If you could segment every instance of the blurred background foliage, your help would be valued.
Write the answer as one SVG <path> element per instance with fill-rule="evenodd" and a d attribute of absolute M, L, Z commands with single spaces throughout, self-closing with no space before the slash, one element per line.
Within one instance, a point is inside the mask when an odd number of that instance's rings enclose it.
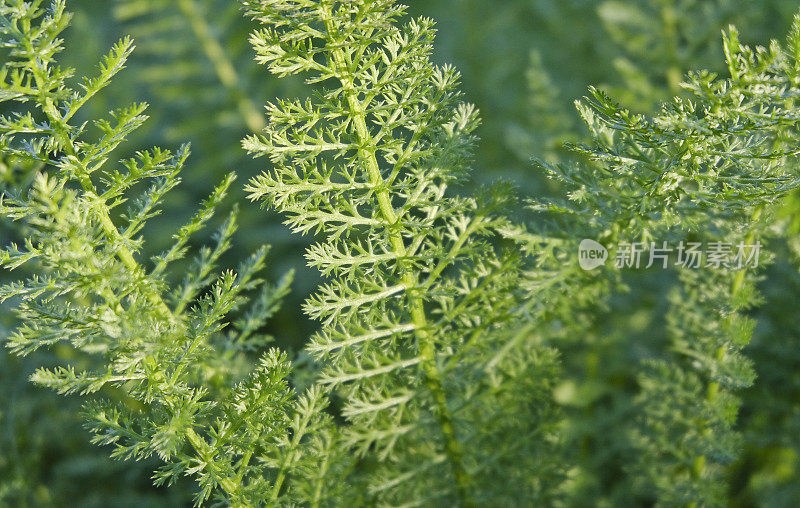
<path fill-rule="evenodd" d="M 735 23 L 747 44 L 763 44 L 786 33 L 799 3 L 787 0 L 407 0 L 411 14 L 433 17 L 439 25 L 435 61 L 454 64 L 462 73 L 465 96 L 480 107 L 483 119 L 471 186 L 503 179 L 513 181 L 521 196 L 558 196 L 559 190 L 530 162 L 533 155 L 553 162 L 573 157 L 563 144 L 580 142 L 586 134 L 572 105 L 594 84 L 636 112 L 651 113 L 667 98 L 680 93 L 683 73 L 702 68 L 724 74 L 720 30 Z M 263 169 L 264 159 L 252 160 L 238 146 L 243 135 L 264 126 L 260 105 L 274 97 L 302 95 L 303 82 L 274 79 L 252 61 L 247 35 L 251 28 L 233 0 L 69 0 L 68 9 L 74 12 L 66 63 L 89 75 L 102 52 L 125 33 L 134 36 L 138 48 L 124 73 L 86 109 L 93 117 L 132 100 L 149 101 L 151 119 L 126 146 L 142 149 L 155 144 L 173 148 L 189 140 L 193 152 L 183 176 L 184 183 L 173 193 L 160 219 L 151 222 L 148 238 L 164 238 L 146 247 L 151 254 L 164 250 L 175 222 L 185 220 L 215 183 L 230 171 L 238 172 L 240 185 Z M 667 296 L 676 282 L 668 276 L 649 273 L 626 277 L 625 288 L 602 305 L 588 305 L 570 319 L 580 324 L 581 334 L 552 338 L 562 352 L 567 373 L 554 395 L 565 411 L 565 448 L 573 465 L 563 496 L 567 505 L 623 506 L 647 504 L 623 472 L 634 460 L 630 421 L 637 388 L 634 365 L 651 356 L 665 343 Z M 33 365 L 48 365 L 47 355 L 70 356 L 67 348 L 20 361 L 0 351 L 0 506 L 182 506 L 190 503 L 187 488 L 154 489 L 149 480 L 150 464 L 119 464 L 108 459 L 108 451 L 88 445 L 88 434 L 81 428 L 78 403 L 28 384 Z M 749 350 L 759 376 L 754 387 L 741 394 L 744 404 L 739 423 L 746 443 L 730 479 L 732 506 L 791 507 L 800 499 L 800 327 L 795 317 L 800 294 L 799 251 L 800 197 L 791 198 L 774 229 L 778 238 L 768 246 L 774 260 L 762 280 L 763 304 L 753 312 L 759 323 Z M 264 241 L 272 243 L 272 280 L 294 267 L 298 272 L 292 296 L 271 325 L 276 344 L 296 352 L 314 326 L 300 312 L 300 303 L 318 280 L 304 265 L 303 247 L 276 218 L 245 205 L 230 262 L 245 256 Z M 0 160 L 0 185 L 24 188 L 34 168 L 19 167 L 13 160 Z M 0 334 L 14 327 L 13 316 L 1 309 Z M 0 237 L 4 243 L 18 235 L 9 224 L 0 224 Z M 229 202 L 244 199 L 240 189 Z"/>

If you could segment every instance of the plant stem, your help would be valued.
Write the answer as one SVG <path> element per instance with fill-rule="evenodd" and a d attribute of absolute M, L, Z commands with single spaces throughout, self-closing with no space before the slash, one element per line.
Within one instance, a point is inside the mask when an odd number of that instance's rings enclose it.
<path fill-rule="evenodd" d="M 422 302 L 415 292 L 419 285 L 416 275 L 403 266 L 402 281 L 406 289 L 406 293 L 422 359 L 421 364 L 425 374 L 425 383 L 434 401 L 447 456 L 451 464 L 462 506 L 472 506 L 469 493 L 472 480 L 463 465 L 463 453 L 461 445 L 456 436 L 453 420 L 449 410 L 441 373 L 436 363 L 436 351 L 433 338 L 428 329 L 427 317 Z M 335 45 L 331 52 L 331 57 L 340 74 L 339 78 L 347 97 L 347 102 L 359 142 L 358 152 L 365 166 L 378 203 L 382 218 L 391 226 L 397 223 L 398 218 L 385 185 L 374 150 L 363 147 L 374 147 L 374 141 L 367 127 L 365 109 L 358 99 L 356 90 L 349 71 L 351 62 L 343 49 Z M 400 232 L 388 230 L 388 234 L 393 253 L 400 259 L 404 259 L 408 253 Z M 327 32 L 333 37 L 333 28 L 326 19 Z"/>
<path fill-rule="evenodd" d="M 670 0 L 666 0 L 662 5 L 660 14 L 664 30 L 664 40 L 666 47 L 667 58 L 666 61 L 667 67 L 665 77 L 671 94 L 676 96 L 680 91 L 680 84 L 682 77 L 682 72 L 678 50 L 678 36 L 677 17 L 674 6 Z"/>
<path fill-rule="evenodd" d="M 691 469 L 693 478 L 697 480 L 702 477 L 707 461 L 706 455 L 700 455 L 694 458 Z M 739 294 L 744 284 L 746 276 L 746 270 L 743 268 L 736 273 L 733 283 L 731 287 L 730 298 L 733 299 Z M 716 381 L 712 381 L 707 387 L 704 404 L 713 404 L 716 400 L 719 394 L 721 387 L 720 383 Z M 751 217 L 751 223 L 758 222 L 763 212 L 763 206 L 757 206 Z M 748 232 L 744 244 L 751 245 L 755 240 L 756 230 L 752 229 Z M 725 350 L 724 346 L 717 349 L 715 357 L 718 362 L 724 358 Z M 697 502 L 694 501 L 687 504 L 687 508 L 697 508 Z M 732 316 L 729 316 L 725 323 L 726 325 L 730 325 Z M 708 431 L 704 424 L 702 432 Z"/>
<path fill-rule="evenodd" d="M 90 178 L 87 169 L 80 160 L 74 142 L 70 136 L 68 126 L 51 97 L 40 97 L 40 103 L 50 122 L 59 144 L 66 154 L 75 158 L 81 165 L 82 172 L 77 176 L 83 190 L 88 194 L 98 196 L 97 190 Z M 115 254 L 132 273 L 140 274 L 144 271 L 139 265 L 128 248 L 124 244 L 122 236 L 110 217 L 110 213 L 104 201 L 97 208 L 97 216 L 105 234 L 115 246 Z M 155 290 L 149 290 L 146 295 L 148 301 L 158 309 L 163 315 L 171 318 L 173 314 L 161 297 Z M 36 70 L 33 75 L 39 87 L 44 80 L 40 78 L 40 73 Z"/>
<path fill-rule="evenodd" d="M 231 63 L 220 43 L 215 37 L 209 24 L 201 12 L 201 8 L 195 0 L 178 0 L 177 4 L 182 12 L 188 19 L 192 30 L 200 42 L 207 57 L 211 63 L 217 76 L 222 84 L 229 90 L 230 94 L 237 104 L 239 111 L 249 130 L 253 132 L 260 132 L 267 125 L 259 109 L 249 97 L 243 86 L 239 75 Z"/>
<path fill-rule="evenodd" d="M 238 483 L 229 478 L 224 478 L 219 481 L 220 488 L 221 486 L 228 496 L 232 507 L 241 508 L 249 508 L 251 505 L 245 500 L 241 496 L 239 491 L 240 487 Z M 211 449 L 207 442 L 195 432 L 193 428 L 189 427 L 186 432 L 188 440 L 199 456 L 203 458 L 209 462 L 213 462 L 213 454 Z"/>

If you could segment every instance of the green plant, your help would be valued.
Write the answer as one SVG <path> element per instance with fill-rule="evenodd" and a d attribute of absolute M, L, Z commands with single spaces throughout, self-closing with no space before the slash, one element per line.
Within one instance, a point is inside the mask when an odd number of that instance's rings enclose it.
<path fill-rule="evenodd" d="M 520 237 L 526 241 L 551 246 L 540 250 L 540 265 L 550 269 L 531 273 L 531 286 L 542 300 L 554 286 L 574 302 L 586 302 L 583 309 L 559 300 L 549 312 L 559 321 L 553 341 L 567 341 L 560 348 L 569 359 L 571 350 L 583 347 L 608 309 L 596 301 L 605 299 L 622 274 L 617 269 L 589 280 L 574 264 L 565 270 L 563 251 L 574 248 L 574 238 L 594 238 L 613 247 L 623 242 L 691 241 L 708 246 L 720 241 L 734 248 L 766 241 L 775 235 L 769 227 L 785 196 L 800 184 L 796 168 L 798 123 L 795 109 L 800 22 L 798 17 L 785 47 L 775 42 L 768 48 L 750 49 L 739 44 L 737 32 L 732 28 L 723 42 L 731 79 L 721 79 L 709 72 L 691 73 L 684 86 L 690 96 L 668 102 L 654 119 L 631 113 L 597 90 L 578 107 L 591 132 L 593 143 L 575 149 L 588 162 L 558 166 L 543 162 L 539 163 L 567 188 L 569 201 L 539 201 L 534 209 L 554 214 L 558 228 L 539 228 L 539 235 Z M 749 361 L 740 353 L 751 339 L 755 323 L 745 313 L 760 303 L 753 269 L 717 270 L 707 266 L 679 269 L 679 283 L 664 281 L 671 286 L 666 319 L 653 320 L 652 327 L 666 327 L 667 335 L 644 353 L 634 409 L 623 405 L 619 414 L 638 422 L 620 436 L 635 443 L 632 450 L 620 452 L 639 459 L 627 466 L 629 478 L 615 495 L 632 502 L 657 502 L 667 505 L 721 505 L 726 496 L 725 469 L 735 461 L 740 449 L 734 427 L 738 405 L 735 390 L 751 385 L 754 375 Z M 595 368 L 583 392 L 571 397 L 577 405 L 617 404 L 606 373 Z M 589 301 L 572 296 L 578 287 Z M 640 292 L 628 282 L 622 288 Z M 760 267 L 770 260 L 763 254 Z M 588 353 L 595 354 L 602 348 L 596 346 Z M 612 249 L 612 259 L 621 253 Z"/>
<path fill-rule="evenodd" d="M 171 234 L 168 226 L 161 229 L 161 225 L 181 220 L 179 215 L 194 206 L 191 200 L 204 193 L 205 178 L 219 179 L 233 168 L 243 181 L 257 174 L 259 167 L 239 146 L 239 140 L 249 132 L 256 131 L 264 127 L 263 109 L 254 99 L 287 94 L 298 85 L 262 77 L 258 64 L 253 61 L 247 40 L 252 24 L 241 15 L 239 2 L 223 0 L 112 0 L 97 7 L 97 2 L 84 2 L 73 7 L 83 14 L 78 20 L 88 26 L 103 24 L 113 28 L 112 33 L 130 34 L 137 42 L 137 50 L 129 59 L 130 70 L 114 88 L 100 98 L 93 111 L 103 112 L 119 101 L 127 101 L 132 88 L 150 103 L 157 103 L 159 107 L 153 108 L 151 121 L 130 138 L 130 146 L 173 145 L 190 141 L 193 148 L 193 174 L 203 174 L 204 178 L 190 179 L 169 195 L 162 220 L 152 225 L 153 235 L 147 254 L 166 248 L 161 239 Z M 259 238 L 269 236 L 276 266 L 267 267 L 267 273 L 275 277 L 288 268 L 286 261 L 295 249 L 292 238 L 275 222 L 266 222 L 256 208 L 242 207 L 238 220 L 244 230 L 259 233 L 243 237 L 222 260 L 227 264 L 259 247 Z M 199 244 L 209 239 L 201 232 L 193 243 Z M 300 305 L 291 294 L 288 298 L 289 308 Z M 296 341 L 301 331 L 285 330 Z M 299 290 L 307 284 L 300 273 Z"/>
<path fill-rule="evenodd" d="M 493 240 L 508 221 L 496 213 L 509 198 L 501 186 L 472 199 L 452 196 L 447 187 L 463 175 L 477 119 L 473 107 L 460 103 L 455 70 L 430 64 L 433 36 L 432 21 L 420 18 L 397 26 L 404 9 L 391 1 L 319 2 L 289 0 L 274 2 L 244 2 L 252 15 L 266 26 L 251 37 L 258 59 L 278 75 L 304 73 L 308 83 L 325 87 L 310 100 L 279 100 L 268 105 L 269 124 L 264 133 L 247 138 L 243 144 L 250 153 L 269 156 L 274 168 L 249 183 L 250 196 L 285 214 L 295 233 L 323 233 L 323 240 L 307 251 L 308 262 L 333 279 L 306 302 L 306 312 L 324 324 L 307 348 L 320 364 L 318 382 L 342 397 L 345 441 L 364 461 L 367 499 L 392 503 L 447 504 L 519 503 L 546 496 L 545 476 L 530 477 L 531 470 L 546 470 L 546 458 L 537 442 L 548 426 L 547 393 L 555 365 L 552 352 L 536 347 L 525 348 L 530 331 L 513 286 L 520 273 L 520 258 L 513 250 L 493 247 Z M 492 480 L 502 474 L 518 486 L 511 492 Z M 504 437 L 512 432 L 521 438 L 510 443 Z"/>
<path fill-rule="evenodd" d="M 145 222 L 158 214 L 158 202 L 179 181 L 177 176 L 189 154 L 186 146 L 175 153 L 159 149 L 141 152 L 115 166 L 107 161 L 129 132 L 145 122 L 144 105 L 136 104 L 112 113 L 112 120 L 95 120 L 93 129 L 71 122 L 80 109 L 120 71 L 133 48 L 131 40 L 122 39 L 102 61 L 99 76 L 71 85 L 72 70 L 60 68 L 55 60 L 63 45 L 59 36 L 70 21 L 62 0 L 47 6 L 41 1 L 6 1 L 0 9 L 3 39 L 9 54 L 3 66 L 2 98 L 15 104 L 16 112 L 1 119 L 3 153 L 41 165 L 30 191 L 7 193 L 0 202 L 2 215 L 25 224 L 26 240 L 1 252 L 0 262 L 9 269 L 36 262 L 38 273 L 23 281 L 9 283 L 0 288 L 0 301 L 15 299 L 21 324 L 6 342 L 20 356 L 64 342 L 71 346 L 73 359 L 69 365 L 38 369 L 31 380 L 65 394 L 106 395 L 89 399 L 85 412 L 96 443 L 114 445 L 113 457 L 142 459 L 157 455 L 165 464 L 153 476 L 158 485 L 185 475 L 195 476 L 200 486 L 196 501 L 223 496 L 236 506 L 250 505 L 270 498 L 288 501 L 305 487 L 306 499 L 334 494 L 336 488 L 319 489 L 312 474 L 302 476 L 310 484 L 281 488 L 288 471 L 304 467 L 333 443 L 329 419 L 322 411 L 324 403 L 319 389 L 295 398 L 285 379 L 290 368 L 284 354 L 272 349 L 254 363 L 247 352 L 263 350 L 270 338 L 258 332 L 277 309 L 290 279 L 275 287 L 261 283 L 258 274 L 264 267 L 267 250 L 262 247 L 237 269 L 215 277 L 212 272 L 236 229 L 236 210 L 220 227 L 215 248 L 201 248 L 193 267 L 180 283 L 171 283 L 170 264 L 187 254 L 186 241 L 209 221 L 235 178 L 229 175 L 215 190 L 189 222 L 175 233 L 173 246 L 145 267 L 138 259 Z M 244 308 L 230 326 L 223 319 Z M 136 189 L 149 184 L 135 200 L 128 197 Z M 261 289 L 252 297 L 245 296 L 259 285 Z M 131 203 L 124 213 L 117 212 L 124 203 Z"/>
<path fill-rule="evenodd" d="M 10 351 L 37 365 L 33 382 L 81 398 L 93 442 L 111 447 L 113 456 L 153 467 L 157 486 L 190 476 L 197 485 L 194 502 L 240 506 L 485 505 L 720 506 L 758 495 L 775 486 L 773 505 L 792 497 L 793 438 L 769 442 L 763 420 L 746 416 L 737 430 L 738 392 L 752 384 L 755 370 L 783 349 L 755 324 L 784 325 L 786 310 L 759 309 L 759 267 L 729 270 L 678 268 L 638 274 L 610 264 L 593 272 L 582 268 L 574 252 L 580 239 L 595 239 L 619 257 L 623 242 L 683 242 L 782 245 L 760 259 L 760 267 L 791 251 L 793 225 L 784 197 L 800 186 L 796 168 L 798 125 L 795 103 L 800 84 L 800 15 L 784 46 L 748 49 L 731 28 L 723 39 L 729 80 L 707 71 L 688 74 L 680 95 L 651 116 L 633 113 L 596 88 L 577 107 L 589 131 L 584 143 L 558 148 L 547 133 L 535 133 L 522 141 L 545 152 L 535 166 L 550 176 L 561 199 L 531 198 L 534 217 L 525 228 L 510 214 L 516 199 L 504 183 L 472 193 L 464 184 L 476 143 L 477 112 L 461 98 L 458 72 L 432 63 L 433 21 L 403 18 L 407 9 L 391 0 L 243 0 L 247 15 L 262 26 L 250 36 L 257 60 L 278 77 L 304 77 L 310 97 L 269 102 L 266 119 L 257 119 L 241 80 L 226 81 L 224 48 L 193 3 L 120 2 L 120 15 L 139 5 L 148 13 L 180 10 L 252 128 L 267 126 L 242 142 L 248 153 L 269 158 L 270 166 L 245 186 L 251 200 L 279 213 L 294 233 L 316 237 L 304 259 L 326 279 L 302 309 L 321 325 L 298 358 L 304 369 L 293 378 L 291 364 L 266 333 L 291 284 L 291 273 L 274 286 L 263 281 L 267 250 L 261 247 L 235 270 L 217 272 L 234 244 L 238 208 L 221 221 L 215 219 L 235 178 L 228 174 L 174 237 L 166 252 L 147 258 L 165 227 L 151 228 L 190 151 L 151 149 L 126 156 L 129 136 L 145 122 L 145 105 L 133 105 L 98 119 L 89 107 L 124 66 L 134 47 L 126 37 L 101 61 L 99 77 L 79 79 L 62 66 L 62 34 L 70 20 L 63 0 L 3 0 L 0 15 L 3 50 L 0 129 L 1 216 L 16 222 L 22 240 L 0 251 L 0 266 L 32 275 L 0 287 L 0 301 L 14 304 L 16 329 L 2 335 Z M 563 139 L 581 140 L 558 106 L 554 75 L 545 76 L 546 57 L 533 53 L 530 110 L 545 113 L 533 123 Z M 5 450 L 19 456 L 19 440 L 0 439 L 0 502 L 53 503 L 46 493 L 26 493 L 25 471 L 37 464 L 14 465 Z M 745 406 L 781 416 L 784 433 L 797 428 L 784 396 L 770 389 L 761 403 L 745 393 Z M 648 101 L 662 93 L 661 70 L 674 86 L 677 62 L 644 71 Z M 197 247 L 197 235 L 214 221 L 220 222 L 213 247 Z M 767 377 L 768 388 L 786 378 L 793 361 L 787 353 L 779 372 Z M 752 475 L 740 492 L 728 480 L 733 475 Z M 606 2 L 601 13 L 628 12 L 620 3 Z M 774 470 L 750 463 L 778 457 Z M 755 335 L 754 365 L 744 351 Z M 772 270 L 797 270 L 780 258 Z M 2 411 L 0 423 L 20 432 Z M 193 263 L 179 262 L 197 250 Z"/>

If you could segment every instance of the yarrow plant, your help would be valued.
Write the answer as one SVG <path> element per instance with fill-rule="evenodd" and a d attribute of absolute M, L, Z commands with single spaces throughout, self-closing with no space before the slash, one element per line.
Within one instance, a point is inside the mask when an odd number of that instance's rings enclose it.
<path fill-rule="evenodd" d="M 521 260 L 515 251 L 494 246 L 499 231 L 509 223 L 499 212 L 509 197 L 501 186 L 473 198 L 456 197 L 447 188 L 464 175 L 478 118 L 473 107 L 460 102 L 457 73 L 450 66 L 438 67 L 430 62 L 434 28 L 427 18 L 398 23 L 405 9 L 390 1 L 278 1 L 244 2 L 250 14 L 265 26 L 251 37 L 258 59 L 278 75 L 304 73 L 308 84 L 319 84 L 319 91 L 309 100 L 281 100 L 267 105 L 268 129 L 243 142 L 249 153 L 268 156 L 275 167 L 249 183 L 250 196 L 285 214 L 294 232 L 324 235 L 306 254 L 309 264 L 334 279 L 309 299 L 304 310 L 323 325 L 307 347 L 322 369 L 317 382 L 343 398 L 344 440 L 368 466 L 365 497 L 371 503 L 453 504 L 520 503 L 541 497 L 544 476 L 531 476 L 546 460 L 540 449 L 549 422 L 546 397 L 554 365 L 552 352 L 521 341 L 507 348 L 517 334 L 527 335 L 525 314 L 516 312 L 521 303 L 514 286 L 520 275 Z M 510 491 L 493 480 L 503 475 L 518 486 Z M 504 438 L 512 433 L 520 438 L 510 442 Z"/>
<path fill-rule="evenodd" d="M 36 162 L 39 171 L 30 189 L 6 193 L 0 203 L 2 216 L 23 223 L 27 239 L 0 252 L 0 263 L 12 270 L 25 265 L 37 270 L 27 279 L 0 287 L 0 301 L 15 301 L 21 324 L 6 342 L 13 352 L 23 355 L 63 342 L 72 346 L 76 360 L 72 364 L 36 371 L 31 380 L 66 394 L 99 395 L 86 403 L 86 418 L 96 443 L 114 445 L 114 457 L 138 459 L 156 455 L 166 463 L 153 476 L 157 484 L 170 483 L 183 474 L 195 477 L 200 487 L 195 500 L 199 505 L 213 496 L 238 506 L 258 505 L 269 499 L 281 504 L 335 494 L 335 486 L 323 489 L 317 465 L 292 486 L 284 484 L 289 471 L 308 467 L 307 461 L 334 444 L 330 418 L 323 413 L 324 399 L 318 388 L 296 397 L 286 382 L 290 367 L 285 354 L 264 348 L 269 338 L 259 333 L 266 320 L 276 311 L 290 279 L 273 288 L 257 278 L 266 261 L 267 248 L 260 249 L 234 271 L 212 274 L 220 257 L 230 246 L 236 227 L 236 211 L 230 214 L 219 230 L 215 247 L 201 249 L 187 274 L 170 274 L 171 266 L 188 253 L 188 239 L 209 221 L 235 179 L 230 175 L 214 191 L 188 223 L 176 231 L 172 248 L 150 260 L 137 259 L 144 241 L 141 234 L 147 220 L 155 216 L 163 196 L 178 183 L 178 175 L 189 154 L 186 146 L 175 153 L 155 148 L 114 165 L 108 161 L 127 134 L 145 122 L 145 105 L 136 104 L 111 113 L 111 118 L 79 123 L 79 110 L 121 70 L 134 45 L 130 39 L 122 39 L 102 61 L 98 76 L 73 83 L 73 72 L 56 64 L 63 45 L 60 35 L 70 22 L 63 0 L 48 4 L 41 1 L 5 1 L 0 10 L 3 44 L 9 53 L 2 70 L 2 97 L 17 109 L 0 120 L 2 152 L 15 160 Z M 130 195 L 143 185 L 149 185 L 137 198 Z M 233 313 L 239 316 L 229 326 L 224 320 Z M 261 351 L 255 361 L 249 360 L 251 351 Z M 170 282 L 177 275 L 183 282 Z"/>
<path fill-rule="evenodd" d="M 0 301 L 13 305 L 20 325 L 4 341 L 17 356 L 57 346 L 69 350 L 61 366 L 37 369 L 31 381 L 86 400 L 84 415 L 94 443 L 109 446 L 117 459 L 162 461 L 152 478 L 158 486 L 193 477 L 196 505 L 267 506 L 545 506 L 586 504 L 590 500 L 616 505 L 717 506 L 727 503 L 726 477 L 740 454 L 736 390 L 754 383 L 753 368 L 743 352 L 756 326 L 748 311 L 758 304 L 758 269 L 771 260 L 726 271 L 672 266 L 661 341 L 626 366 L 634 381 L 620 390 L 600 363 L 616 294 L 638 290 L 622 267 L 609 263 L 583 268 L 577 255 L 581 238 L 601 245 L 662 240 L 768 246 L 779 230 L 770 226 L 783 197 L 800 185 L 795 165 L 799 118 L 794 107 L 800 81 L 800 17 L 785 44 L 748 50 L 731 27 L 723 41 L 730 79 L 699 71 L 685 78 L 684 93 L 651 118 L 632 113 L 596 88 L 577 106 L 590 135 L 563 164 L 555 151 L 536 161 L 568 199 L 532 199 L 535 216 L 525 227 L 509 213 L 515 199 L 509 185 L 498 184 L 471 194 L 463 190 L 476 141 L 477 111 L 461 99 L 458 72 L 432 63 L 434 22 L 407 18 L 406 8 L 391 0 L 242 0 L 243 10 L 259 26 L 250 37 L 257 61 L 278 77 L 304 77 L 309 97 L 268 102 L 264 119 L 253 117 L 248 98 L 239 97 L 254 132 L 242 142 L 249 155 L 268 158 L 269 166 L 245 186 L 250 199 L 281 215 L 293 233 L 315 237 L 304 258 L 325 279 L 302 308 L 320 326 L 305 346 L 303 376 L 293 379 L 289 355 L 271 346 L 266 330 L 289 290 L 291 273 L 274 285 L 262 280 L 268 249 L 259 249 L 235 269 L 216 274 L 236 239 L 237 207 L 222 221 L 213 246 L 195 247 L 193 240 L 223 205 L 236 176 L 226 176 L 161 253 L 148 258 L 149 227 L 189 159 L 188 145 L 174 151 L 156 148 L 124 158 L 126 138 L 146 121 L 145 104 L 132 105 L 95 119 L 85 109 L 124 67 L 134 44 L 125 37 L 102 59 L 97 77 L 78 79 L 59 63 L 70 18 L 63 0 L 4 0 L 0 9 L 2 45 L 0 140 L 4 168 L 24 168 L 29 181 L 8 180 L 0 201 L 0 215 L 16 224 L 23 240 L 0 250 L 0 264 L 14 274 L 28 269 L 29 277 L 0 286 Z M 203 29 L 199 31 L 214 55 L 223 49 Z M 626 466 L 604 485 L 609 462 Z M 573 376 L 586 367 L 584 388 Z M 179 2 L 185 14 L 195 3 Z"/>
<path fill-rule="evenodd" d="M 581 344 L 574 339 L 596 334 L 595 324 L 609 314 L 605 303 L 617 288 L 631 290 L 621 277 L 627 261 L 597 272 L 587 272 L 579 267 L 578 244 L 581 238 L 595 238 L 605 245 L 627 245 L 622 240 L 659 245 L 686 240 L 700 245 L 760 245 L 775 236 L 769 226 L 784 197 L 800 184 L 796 168 L 798 117 L 795 107 L 800 39 L 800 18 L 796 18 L 786 45 L 752 50 L 739 44 L 737 31 L 731 27 L 722 41 L 731 78 L 721 79 L 709 72 L 691 73 L 683 85 L 689 96 L 664 104 L 660 114 L 651 119 L 628 111 L 597 89 L 577 106 L 591 133 L 592 143 L 572 148 L 585 162 L 555 165 L 542 161 L 537 163 L 565 187 L 569 200 L 537 200 L 532 207 L 550 217 L 532 231 L 513 235 L 529 244 L 539 261 L 528 277 L 533 299 L 553 328 L 549 342 L 580 357 Z M 730 270 L 717 270 L 712 266 L 676 265 L 680 283 L 671 289 L 666 317 L 667 343 L 642 361 L 634 410 L 622 407 L 624 421 L 626 441 L 633 441 L 629 478 L 623 481 L 615 502 L 710 506 L 721 505 L 726 494 L 725 475 L 741 448 L 734 428 L 738 406 L 735 390 L 750 386 L 755 376 L 742 350 L 750 340 L 755 324 L 745 313 L 760 302 L 755 285 L 758 272 L 768 257 L 758 264 L 735 266 Z M 610 258 L 628 260 L 629 252 L 612 252 Z"/>

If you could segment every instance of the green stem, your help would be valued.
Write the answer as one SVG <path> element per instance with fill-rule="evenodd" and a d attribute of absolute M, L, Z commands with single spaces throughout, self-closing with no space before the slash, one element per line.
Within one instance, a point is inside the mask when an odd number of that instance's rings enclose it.
<path fill-rule="evenodd" d="M 667 0 L 662 6 L 661 11 L 661 19 L 664 30 L 664 38 L 666 57 L 666 80 L 671 94 L 676 96 L 680 91 L 680 83 L 682 79 L 682 72 L 678 50 L 678 31 L 677 22 L 678 18 L 671 0 Z"/>
<path fill-rule="evenodd" d="M 239 483 L 229 478 L 224 478 L 218 481 L 220 486 L 228 496 L 232 507 L 241 508 L 248 508 L 252 505 L 245 499 L 241 496 Z M 199 456 L 208 462 L 213 462 L 213 451 L 208 443 L 202 437 L 197 434 L 193 428 L 189 427 L 186 432 L 188 440 Z"/>
<path fill-rule="evenodd" d="M 51 97 L 40 96 L 39 101 L 45 114 L 47 115 L 59 144 L 66 153 L 79 161 L 81 172 L 77 176 L 81 186 L 87 194 L 99 196 L 86 168 L 78 156 L 78 152 L 70 135 L 68 126 Z M 125 245 L 121 234 L 110 218 L 110 214 L 105 202 L 102 202 L 102 206 L 98 207 L 97 215 L 104 233 L 115 245 L 115 252 L 117 256 L 130 271 L 137 274 L 143 273 L 142 269 L 138 264 L 130 251 Z M 149 302 L 161 311 L 164 316 L 172 317 L 172 313 L 159 294 L 154 291 L 148 291 L 146 295 Z M 38 89 L 44 81 L 38 69 L 34 69 L 34 77 Z"/>
<path fill-rule="evenodd" d="M 270 499 L 272 503 L 276 503 L 288 473 L 288 466 L 296 460 L 296 455 L 301 439 L 305 433 L 305 428 L 308 423 L 308 419 L 305 419 L 302 425 L 302 430 L 299 428 L 294 431 L 290 446 L 291 450 L 288 455 L 284 456 L 284 457 L 273 485 Z"/>
<path fill-rule="evenodd" d="M 324 484 L 324 482 L 320 480 L 325 477 L 325 475 L 328 471 L 329 466 L 328 461 L 328 454 L 325 454 L 322 462 L 319 466 L 318 478 L 320 478 L 316 483 L 314 491 L 314 495 L 309 508 L 319 508 L 322 498 L 322 491 Z"/>
<path fill-rule="evenodd" d="M 402 280 L 404 284 L 422 360 L 421 364 L 425 375 L 425 383 L 432 396 L 435 404 L 446 453 L 454 473 L 458 493 L 462 505 L 471 506 L 469 491 L 472 480 L 463 465 L 463 453 L 461 445 L 456 436 L 455 429 L 448 405 L 442 375 L 437 366 L 434 338 L 428 330 L 428 320 L 421 300 L 417 295 L 419 281 L 414 273 L 403 266 Z M 397 223 L 398 219 L 378 163 L 374 150 L 365 147 L 374 147 L 374 141 L 368 130 L 364 108 L 358 98 L 349 70 L 351 64 L 344 50 L 334 44 L 331 53 L 333 62 L 340 72 L 339 78 L 345 91 L 348 105 L 359 141 L 359 155 L 366 167 L 368 176 L 373 187 L 382 218 L 390 225 L 388 234 L 393 253 L 400 259 L 406 258 L 407 250 L 400 232 L 390 229 Z M 332 37 L 333 31 L 330 22 L 326 19 L 326 28 Z"/>
<path fill-rule="evenodd" d="M 746 271 L 743 267 L 736 274 L 732 283 L 730 295 L 732 300 L 739 295 L 746 279 Z M 704 455 L 699 455 L 694 458 L 691 469 L 692 477 L 696 480 L 701 478 L 707 462 L 707 457 Z M 708 405 L 713 404 L 716 400 L 722 387 L 719 382 L 714 381 L 708 384 L 704 401 Z M 759 206 L 754 210 L 751 220 L 751 224 L 759 221 L 763 212 L 763 206 Z M 745 245 L 751 245 L 755 241 L 756 229 L 751 229 L 745 239 Z M 725 350 L 724 346 L 717 349 L 715 357 L 717 361 L 723 361 Z M 686 506 L 689 508 L 697 508 L 697 502 L 692 501 Z M 724 325 L 730 325 L 733 316 L 729 316 Z M 708 430 L 704 425 L 701 431 L 706 433 Z"/>
<path fill-rule="evenodd" d="M 217 76 L 222 84 L 226 87 L 237 104 L 238 109 L 248 128 L 254 132 L 259 132 L 265 128 L 266 123 L 259 109 L 249 97 L 236 70 L 226 56 L 226 52 L 220 43 L 215 37 L 209 24 L 201 13 L 201 8 L 195 0 L 177 0 L 179 8 L 189 21 L 191 29 L 200 42 L 207 57 L 211 63 Z"/>

